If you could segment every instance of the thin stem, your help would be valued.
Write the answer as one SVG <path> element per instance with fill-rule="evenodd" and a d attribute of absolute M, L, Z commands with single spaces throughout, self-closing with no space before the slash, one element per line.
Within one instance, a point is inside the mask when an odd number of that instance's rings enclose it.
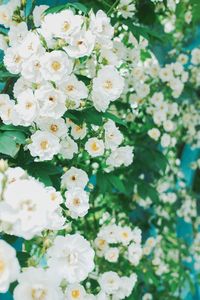
<path fill-rule="evenodd" d="M 118 4 L 120 0 L 116 0 L 110 8 L 107 13 L 109 16 L 111 14 Z"/>

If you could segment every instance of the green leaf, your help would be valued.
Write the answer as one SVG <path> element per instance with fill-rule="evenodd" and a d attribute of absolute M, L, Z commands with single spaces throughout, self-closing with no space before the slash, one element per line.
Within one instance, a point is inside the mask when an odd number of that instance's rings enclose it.
<path fill-rule="evenodd" d="M 83 118 L 86 123 L 93 124 L 99 126 L 101 126 L 103 123 L 102 117 L 101 113 L 100 113 L 96 110 L 93 108 L 89 108 L 91 109 L 87 109 L 82 112 L 82 114 Z"/>
<path fill-rule="evenodd" d="M 48 8 L 44 13 L 45 15 L 51 13 L 57 13 L 63 10 L 70 8 L 74 8 L 76 10 L 82 11 L 85 15 L 88 11 L 88 10 L 86 6 L 80 3 L 76 2 L 74 3 L 69 3 L 62 5 L 57 6 Z"/>
<path fill-rule="evenodd" d="M 112 175 L 110 174 L 108 178 L 108 179 L 113 186 L 115 188 L 120 192 L 124 193 L 125 194 L 127 193 L 126 188 L 122 180 L 118 177 L 114 175 Z"/>
<path fill-rule="evenodd" d="M 17 77 L 17 75 L 16 74 L 12 74 L 5 70 L 0 70 L 0 82 L 3 82 L 7 80 L 8 78 L 13 77 Z"/>
<path fill-rule="evenodd" d="M 3 124 L 1 125 L 0 126 L 0 130 L 7 131 L 21 131 L 25 133 L 28 133 L 29 129 L 28 127 L 21 126 L 7 125 Z"/>
<path fill-rule="evenodd" d="M 124 126 L 127 127 L 127 123 L 126 122 L 115 115 L 109 112 L 105 112 L 103 115 L 104 117 L 112 120 L 116 123 Z"/>
<path fill-rule="evenodd" d="M 158 201 L 158 195 L 157 191 L 154 187 L 149 184 L 145 182 L 143 182 L 141 181 L 137 186 L 138 193 L 141 197 L 142 199 L 146 199 L 148 197 L 152 200 L 156 202 Z"/>
<path fill-rule="evenodd" d="M 17 257 L 19 261 L 21 267 L 26 267 L 27 265 L 27 261 L 30 257 L 30 254 L 26 252 L 18 251 L 17 252 Z"/>
<path fill-rule="evenodd" d="M 96 179 L 97 185 L 99 188 L 100 192 L 104 194 L 105 192 L 109 192 L 109 191 L 111 187 L 110 183 L 108 179 L 109 178 L 109 174 L 104 174 L 100 172 L 98 172 L 96 176 Z"/>
<path fill-rule="evenodd" d="M 92 107 L 93 108 L 87 108 L 81 111 L 71 110 L 67 111 L 64 116 L 70 118 L 75 124 L 80 125 L 84 123 L 85 122 L 88 124 L 93 124 L 99 126 L 101 126 L 103 123 L 102 114 L 100 113 Z"/>
<path fill-rule="evenodd" d="M 24 133 L 19 131 L 7 131 L 3 133 L 5 137 L 6 136 L 12 138 L 16 143 L 17 144 L 25 144 L 26 142 L 26 137 Z"/>
<path fill-rule="evenodd" d="M 26 3 L 25 10 L 24 8 L 25 16 L 26 17 L 28 17 L 31 13 L 33 9 L 35 0 L 27 0 Z"/>
<path fill-rule="evenodd" d="M 0 134 L 0 153 L 5 154 L 12 157 L 16 157 L 15 156 L 19 150 L 20 149 L 19 145 L 17 145 L 15 140 L 11 137 L 13 136 L 8 136 L 4 134 Z"/>

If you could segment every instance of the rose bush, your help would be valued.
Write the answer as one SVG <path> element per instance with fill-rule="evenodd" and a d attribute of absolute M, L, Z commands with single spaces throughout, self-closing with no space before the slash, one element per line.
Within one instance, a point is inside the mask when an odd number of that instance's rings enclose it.
<path fill-rule="evenodd" d="M 1 233 L 0 248 L 0 293 L 10 292 L 14 300 L 73 300 L 166 299 L 185 299 L 187 293 L 197 294 L 200 261 L 198 204 L 200 163 L 198 157 L 187 166 L 191 172 L 197 171 L 193 186 L 188 185 L 181 159 L 185 143 L 197 150 L 200 144 L 199 90 L 200 48 L 186 48 L 200 21 L 197 11 L 200 7 L 198 0 L 175 1 L 147 0 L 92 1 L 68 2 L 56 6 L 40 5 L 34 1 L 11 0 L 0 5 L 0 47 L 3 59 L 0 68 L 1 93 L 0 98 L 0 229 Z M 188 236 L 179 233 L 181 226 L 191 228 Z M 16 240 L 20 245 L 20 249 L 15 249 Z"/>

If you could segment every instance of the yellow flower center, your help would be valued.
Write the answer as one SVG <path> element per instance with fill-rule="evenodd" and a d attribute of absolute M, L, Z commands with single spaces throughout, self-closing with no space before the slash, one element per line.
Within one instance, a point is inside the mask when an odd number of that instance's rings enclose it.
<path fill-rule="evenodd" d="M 97 151 L 100 149 L 96 142 L 94 142 L 93 144 L 92 142 L 91 149 L 96 152 Z"/>
<path fill-rule="evenodd" d="M 5 268 L 5 263 L 2 258 L 1 260 L 0 258 L 0 274 L 4 272 Z"/>
<path fill-rule="evenodd" d="M 47 294 L 45 290 L 40 288 L 33 288 L 31 294 L 33 300 L 44 300 L 46 298 L 46 294 Z"/>
<path fill-rule="evenodd" d="M 68 31 L 70 27 L 70 23 L 66 21 L 65 21 L 63 26 L 63 30 L 64 32 Z"/>
<path fill-rule="evenodd" d="M 50 130 L 53 132 L 57 132 L 58 128 L 59 127 L 55 124 L 53 124 L 50 126 Z"/>
<path fill-rule="evenodd" d="M 80 199 L 78 198 L 74 198 L 73 201 L 74 206 L 79 206 L 80 204 Z"/>
<path fill-rule="evenodd" d="M 58 71 L 61 67 L 61 66 L 60 62 L 56 61 L 52 62 L 52 65 L 51 65 L 54 71 Z"/>
<path fill-rule="evenodd" d="M 49 144 L 47 143 L 49 142 L 45 140 L 41 142 L 40 145 L 42 150 L 44 150 L 48 149 Z"/>
<path fill-rule="evenodd" d="M 27 108 L 25 109 L 30 109 L 33 105 L 33 103 L 29 102 L 27 102 L 25 107 Z"/>
<path fill-rule="evenodd" d="M 71 294 L 74 299 L 78 299 L 80 296 L 80 291 L 78 290 L 73 290 L 71 293 Z"/>
<path fill-rule="evenodd" d="M 70 92 L 74 90 L 75 89 L 74 85 L 70 84 L 72 85 L 68 85 L 66 89 L 67 89 L 68 92 Z"/>
<path fill-rule="evenodd" d="M 113 86 L 112 82 L 110 81 L 112 80 L 106 80 L 104 84 L 104 88 L 107 89 L 111 89 Z"/>

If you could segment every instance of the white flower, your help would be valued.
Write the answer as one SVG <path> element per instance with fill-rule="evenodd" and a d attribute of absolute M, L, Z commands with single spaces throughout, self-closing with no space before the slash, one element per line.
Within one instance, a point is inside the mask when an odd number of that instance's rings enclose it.
<path fill-rule="evenodd" d="M 118 9 L 121 14 L 125 19 L 133 17 L 134 13 L 135 13 L 136 9 L 135 5 L 132 0 L 120 0 L 120 2 L 118 6 Z"/>
<path fill-rule="evenodd" d="M 170 81 L 173 77 L 173 73 L 171 67 L 169 66 L 171 65 L 167 66 L 164 68 L 160 69 L 159 75 L 161 80 L 164 82 Z"/>
<path fill-rule="evenodd" d="M 164 100 L 164 96 L 163 93 L 159 92 L 155 92 L 152 97 L 151 96 L 150 102 L 156 106 L 158 106 L 162 105 Z"/>
<path fill-rule="evenodd" d="M 45 50 L 42 45 L 40 39 L 39 35 L 31 31 L 29 31 L 22 43 L 19 46 L 19 50 L 21 54 L 24 59 L 27 59 L 33 55 L 41 55 L 45 53 Z"/>
<path fill-rule="evenodd" d="M 165 148 L 169 146 L 171 141 L 171 138 L 169 134 L 164 133 L 161 138 L 161 146 Z"/>
<path fill-rule="evenodd" d="M 5 52 L 4 60 L 4 64 L 8 71 L 13 74 L 19 74 L 21 71 L 22 67 L 23 59 L 20 52 L 19 47 L 9 47 L 11 48 L 7 48 L 7 50 Z"/>
<path fill-rule="evenodd" d="M 124 80 L 123 78 L 114 67 L 110 66 L 105 66 L 99 71 L 97 76 L 93 81 L 93 91 L 94 93 L 99 95 L 100 98 L 110 100 L 108 101 L 113 101 L 119 98 L 122 93 L 124 86 Z"/>
<path fill-rule="evenodd" d="M 119 255 L 119 249 L 116 247 L 110 247 L 112 248 L 108 248 L 105 252 L 105 259 L 110 262 L 114 263 L 118 261 Z"/>
<path fill-rule="evenodd" d="M 98 281 L 102 290 L 103 291 L 107 294 L 113 294 L 117 291 L 120 286 L 120 278 L 116 272 L 108 271 L 110 272 L 106 272 L 100 275 L 100 277 Z"/>
<path fill-rule="evenodd" d="M 110 102 L 108 99 L 109 98 L 102 98 L 101 95 L 97 92 L 92 91 L 92 98 L 93 104 L 96 110 L 100 112 L 104 112 L 108 109 Z"/>
<path fill-rule="evenodd" d="M 142 298 L 142 300 L 153 300 L 153 298 L 151 294 L 149 293 L 145 293 Z"/>
<path fill-rule="evenodd" d="M 110 23 L 110 19 L 106 14 L 106 13 L 101 10 L 100 10 L 96 13 L 96 17 L 92 11 L 90 14 L 90 24 L 89 28 L 96 37 L 96 42 L 102 46 L 109 47 L 112 45 L 111 40 L 114 34 L 114 29 Z"/>
<path fill-rule="evenodd" d="M 72 189 L 78 187 L 84 189 L 87 184 L 89 180 L 87 173 L 81 169 L 75 168 L 76 167 L 71 167 L 62 177 L 62 186 L 66 187 L 68 189 Z"/>
<path fill-rule="evenodd" d="M 130 277 L 125 277 L 127 276 L 120 277 L 120 286 L 118 290 L 117 290 L 115 295 L 113 296 L 113 300 L 124 299 L 130 296 L 135 285 L 137 281 L 137 275 L 134 273 L 132 273 Z"/>
<path fill-rule="evenodd" d="M 100 237 L 104 239 L 109 243 L 117 243 L 119 240 L 118 234 L 119 228 L 116 224 L 111 224 L 113 225 L 108 225 L 102 228 L 98 235 L 98 237 Z"/>
<path fill-rule="evenodd" d="M 112 120 L 108 120 L 104 125 L 105 135 L 105 146 L 107 149 L 111 149 L 113 150 L 117 148 L 122 142 L 123 140 L 123 136 Z"/>
<path fill-rule="evenodd" d="M 0 50 L 5 51 L 8 47 L 6 36 L 5 36 L 2 34 L 0 34 Z"/>
<path fill-rule="evenodd" d="M 61 141 L 60 146 L 61 146 L 60 153 L 63 157 L 63 158 L 68 159 L 72 159 L 74 155 L 78 153 L 78 147 L 77 145 L 71 137 L 67 136 L 66 138 Z"/>
<path fill-rule="evenodd" d="M 58 230 L 62 229 L 65 222 L 65 218 L 62 215 L 62 210 L 60 206 L 60 204 L 62 204 L 64 202 L 61 193 L 56 191 L 55 188 L 51 187 L 46 187 L 46 192 L 47 192 L 49 197 L 48 214 L 48 223 L 47 228 L 51 230 Z"/>
<path fill-rule="evenodd" d="M 0 24 L 6 26 L 4 27 L 9 27 L 13 24 L 12 17 L 14 10 L 18 7 L 16 6 L 20 6 L 20 1 L 18 0 L 13 0 L 3 5 L 2 3 L 0 6 Z"/>
<path fill-rule="evenodd" d="M 132 265 L 136 266 L 138 265 L 140 260 L 142 257 L 142 249 L 140 244 L 138 243 L 131 243 L 128 247 L 128 259 Z"/>
<path fill-rule="evenodd" d="M 65 206 L 69 209 L 71 217 L 76 219 L 76 218 L 85 216 L 87 214 L 89 207 L 89 197 L 87 193 L 83 189 L 78 187 L 75 187 L 64 193 L 66 194 L 65 195 L 66 199 Z"/>
<path fill-rule="evenodd" d="M 148 134 L 153 140 L 158 141 L 159 137 L 160 137 L 160 133 L 159 129 L 155 128 L 151 128 L 153 129 L 148 130 Z"/>
<path fill-rule="evenodd" d="M 63 80 L 65 76 L 69 75 L 72 71 L 72 63 L 68 56 L 65 52 L 59 50 L 55 50 L 55 51 L 48 53 L 45 54 L 41 59 L 41 66 L 42 64 L 41 71 L 42 75 L 45 80 L 55 81 L 59 81 Z"/>
<path fill-rule="evenodd" d="M 185 13 L 184 18 L 186 23 L 189 24 L 191 23 L 192 19 L 192 11 L 189 11 L 189 10 Z"/>
<path fill-rule="evenodd" d="M 192 50 L 191 55 L 192 56 L 191 59 L 192 64 L 197 65 L 199 65 L 200 63 L 200 49 L 196 48 Z"/>
<path fill-rule="evenodd" d="M 19 46 L 19 44 L 23 41 L 26 36 L 28 32 L 28 28 L 26 23 L 25 22 L 21 22 L 11 26 L 9 32 L 8 31 L 9 44 L 14 47 Z"/>
<path fill-rule="evenodd" d="M 108 248 L 108 242 L 102 237 L 100 236 L 96 238 L 94 242 L 95 246 L 96 246 L 98 255 L 100 254 L 100 257 L 102 253 L 106 253 L 105 252 Z"/>
<path fill-rule="evenodd" d="M 58 276 L 56 277 L 66 279 L 70 283 L 74 283 L 79 282 L 85 280 L 89 273 L 93 270 L 94 266 L 94 256 L 95 254 L 88 241 L 83 238 L 80 234 L 73 234 L 75 235 L 58 236 L 55 238 L 53 246 L 50 247 L 47 252 L 48 260 L 47 258 L 47 263 L 51 271 L 55 273 Z"/>
<path fill-rule="evenodd" d="M 80 103 L 80 100 L 87 98 L 88 94 L 88 90 L 84 83 L 83 82 L 78 80 L 76 76 L 73 74 L 65 79 L 58 85 L 61 90 L 65 93 L 67 99 L 69 99 L 76 102 L 75 108 L 79 107 Z"/>
<path fill-rule="evenodd" d="M 14 299 L 16 300 L 20 300 L 24 299 L 29 300 L 63 300 L 63 295 L 60 288 L 59 287 L 59 282 L 54 274 L 50 273 L 50 271 L 39 268 L 30 267 L 25 269 L 24 270 L 20 275 L 18 279 L 19 284 L 16 287 L 14 291 Z"/>
<path fill-rule="evenodd" d="M 109 166 L 115 167 L 119 167 L 124 164 L 126 166 L 130 165 L 133 161 L 133 147 L 129 146 L 123 146 L 125 147 L 120 147 L 113 151 L 107 159 L 106 162 Z"/>
<path fill-rule="evenodd" d="M 32 83 L 28 81 L 24 78 L 23 77 L 19 77 L 19 78 L 15 83 L 13 88 L 13 92 L 16 99 L 17 98 L 19 94 L 20 94 L 26 90 L 29 89 L 33 88 L 32 87 Z"/>
<path fill-rule="evenodd" d="M 128 245 L 132 239 L 133 238 L 133 234 L 131 228 L 127 226 L 123 226 L 125 227 L 121 227 L 119 231 L 119 236 L 120 242 L 124 245 Z"/>
<path fill-rule="evenodd" d="M 104 144 L 102 140 L 95 138 L 92 138 L 88 139 L 88 140 L 85 145 L 85 150 L 93 157 L 95 157 L 100 156 L 104 154 Z"/>
<path fill-rule="evenodd" d="M 42 79 L 41 68 L 41 56 L 37 55 L 32 55 L 29 59 L 25 60 L 26 61 L 22 64 L 22 68 L 21 75 L 27 80 L 34 83 L 40 83 Z"/>
<path fill-rule="evenodd" d="M 87 133 L 87 129 L 86 124 L 77 125 L 75 124 L 71 124 L 71 133 L 72 137 L 76 140 L 80 139 L 81 140 L 85 137 Z"/>
<path fill-rule="evenodd" d="M 10 227 L 8 227 L 8 233 L 23 237 L 26 239 L 30 239 L 34 236 L 38 234 L 47 227 L 48 223 L 48 208 L 49 198 L 47 193 L 45 189 L 42 184 L 38 182 L 34 179 L 21 179 L 13 182 L 6 187 L 4 194 L 4 198 L 0 205 L 0 218 L 1 222 L 10 224 Z"/>
<path fill-rule="evenodd" d="M 17 167 L 13 168 L 8 168 L 5 173 L 7 177 L 7 183 L 11 183 L 17 180 L 22 179 L 27 179 L 28 177 L 28 175 L 25 170 L 24 170 L 20 167 Z"/>
<path fill-rule="evenodd" d="M 33 142 L 26 147 L 30 150 L 31 155 L 34 157 L 38 157 L 40 161 L 46 160 L 50 160 L 52 159 L 54 155 L 58 154 L 60 149 L 59 138 L 54 135 L 46 131 L 41 131 L 37 130 L 31 137 L 31 141 Z"/>
<path fill-rule="evenodd" d="M 0 97 L 0 116 L 4 124 L 11 124 L 16 125 L 16 126 L 20 124 L 20 119 L 17 112 L 16 111 L 15 106 L 15 102 L 14 100 L 10 100 L 9 95 L 3 94 L 1 94 Z"/>
<path fill-rule="evenodd" d="M 40 6 L 35 6 L 35 7 L 32 14 L 33 14 L 33 20 L 35 27 L 39 27 L 41 25 L 42 21 L 42 20 L 44 17 L 43 15 L 44 11 L 48 9 L 50 7 L 46 5 L 38 5 Z"/>
<path fill-rule="evenodd" d="M 71 58 L 77 58 L 85 56 L 90 56 L 94 48 L 95 42 L 95 37 L 90 30 L 86 31 L 85 30 L 81 30 L 75 35 L 74 35 L 70 38 L 68 46 L 63 48 L 66 52 Z"/>
<path fill-rule="evenodd" d="M 64 113 L 66 111 L 65 102 L 65 95 L 60 91 L 54 88 L 53 87 L 50 83 L 47 83 L 40 88 L 36 90 L 35 95 L 35 96 L 39 103 L 40 109 L 40 115 L 44 117 L 51 117 L 57 119 L 61 117 Z"/>
<path fill-rule="evenodd" d="M 84 300 L 88 299 L 86 297 L 86 292 L 83 286 L 77 283 L 73 283 L 75 284 L 71 284 L 67 286 L 66 292 L 67 300 Z"/>
<path fill-rule="evenodd" d="M 17 278 L 19 274 L 20 270 L 20 266 L 18 261 L 16 257 L 16 253 L 15 249 L 8 244 L 8 243 L 3 240 L 0 240 L 0 293 L 4 293 L 8 291 L 10 283 L 14 282 Z"/>
<path fill-rule="evenodd" d="M 163 126 L 165 130 L 165 131 L 170 132 L 172 132 L 175 128 L 174 127 L 174 123 L 170 120 L 166 120 L 163 122 Z"/>
<path fill-rule="evenodd" d="M 41 30 L 42 35 L 46 38 L 49 39 L 56 37 L 59 37 L 67 41 L 68 41 L 69 37 L 80 31 L 83 21 L 83 17 L 78 15 L 74 15 L 73 11 L 70 9 L 66 10 L 64 10 L 58 13 L 54 14 L 50 14 L 46 15 L 42 21 Z"/>
<path fill-rule="evenodd" d="M 27 90 L 18 95 L 17 99 L 16 110 L 21 120 L 22 125 L 27 126 L 31 125 L 32 122 L 36 119 L 38 112 L 38 105 L 32 90 L 31 89 L 27 89 Z"/>
<path fill-rule="evenodd" d="M 63 118 L 56 119 L 52 118 L 40 118 L 37 122 L 37 124 L 41 130 L 50 132 L 51 133 L 60 138 L 61 137 L 66 136 L 67 134 L 68 129 L 66 124 Z"/>

